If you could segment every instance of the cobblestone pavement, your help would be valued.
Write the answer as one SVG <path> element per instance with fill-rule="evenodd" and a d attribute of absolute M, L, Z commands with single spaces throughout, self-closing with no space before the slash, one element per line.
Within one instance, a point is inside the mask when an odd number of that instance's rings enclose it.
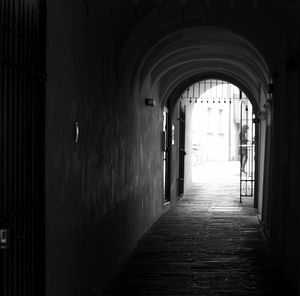
<path fill-rule="evenodd" d="M 268 252 L 267 245 L 260 227 L 256 213 L 252 206 L 252 199 L 244 198 L 243 203 L 239 204 L 239 186 L 232 184 L 208 184 L 204 185 L 194 185 L 177 204 L 162 216 L 141 239 L 128 262 L 123 269 L 111 283 L 103 295 L 244 295 L 294 295 L 288 288 L 288 286 L 280 274 L 272 264 Z"/>

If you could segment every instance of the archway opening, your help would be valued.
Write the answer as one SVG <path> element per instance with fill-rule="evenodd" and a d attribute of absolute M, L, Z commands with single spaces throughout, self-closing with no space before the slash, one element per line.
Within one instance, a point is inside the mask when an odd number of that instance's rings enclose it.
<path fill-rule="evenodd" d="M 179 143 L 179 149 L 184 151 L 184 153 L 179 153 L 179 184 L 181 181 L 183 187 L 187 188 L 193 184 L 223 184 L 231 185 L 233 190 L 239 198 L 240 202 L 246 202 L 250 205 L 255 205 L 255 182 L 256 170 L 255 153 L 256 111 L 251 102 L 244 92 L 235 85 L 223 80 L 213 79 L 205 79 L 197 82 L 187 87 L 180 97 L 178 102 L 180 111 L 184 110 L 185 131 L 184 132 L 184 147 Z M 183 136 L 179 134 L 179 139 Z"/>
<path fill-rule="evenodd" d="M 262 215 L 266 217 L 262 210 L 267 208 L 264 204 L 268 195 L 268 174 L 270 161 L 264 161 L 269 159 L 270 137 L 271 109 L 268 103 L 268 85 L 272 83 L 269 62 L 258 44 L 249 36 L 217 23 L 209 24 L 200 24 L 192 22 L 185 22 L 178 26 L 167 24 L 159 30 L 160 34 L 153 34 L 149 32 L 150 39 L 145 43 L 136 41 L 144 38 L 137 38 L 143 30 L 134 31 L 132 35 L 125 44 L 120 61 L 119 76 L 127 78 L 120 81 L 123 87 L 138 98 L 156 98 L 162 108 L 161 117 L 164 142 L 162 154 L 162 187 L 164 204 L 178 200 L 183 194 L 187 186 L 188 174 L 185 169 L 187 156 L 183 156 L 185 152 L 185 144 L 183 134 L 185 119 L 184 111 L 178 100 L 182 93 L 190 86 L 200 81 L 217 79 L 230 82 L 239 88 L 249 99 L 255 110 L 257 120 L 261 120 L 259 126 L 255 132 L 258 150 L 255 160 L 257 162 L 255 171 L 257 183 L 254 189 L 256 191 L 254 205 Z"/>

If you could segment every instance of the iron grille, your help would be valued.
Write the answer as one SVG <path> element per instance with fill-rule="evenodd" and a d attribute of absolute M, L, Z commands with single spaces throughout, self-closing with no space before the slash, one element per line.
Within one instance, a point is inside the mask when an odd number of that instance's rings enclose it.
<path fill-rule="evenodd" d="M 0 57 L 1 61 L 0 74 L 0 91 L 1 95 L 0 122 L 0 191 L 0 240 L 1 272 L 0 295 L 6 296 L 27 295 L 44 295 L 44 267 L 44 233 L 45 223 L 44 204 L 45 196 L 44 192 L 45 130 L 45 67 L 45 1 L 36 2 L 23 0 L 0 0 Z"/>

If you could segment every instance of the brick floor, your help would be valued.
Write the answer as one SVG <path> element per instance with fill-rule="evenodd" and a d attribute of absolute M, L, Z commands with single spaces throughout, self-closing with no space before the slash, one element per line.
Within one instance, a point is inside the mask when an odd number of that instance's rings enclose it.
<path fill-rule="evenodd" d="M 131 257 L 120 273 L 112 281 L 103 295 L 234 295 L 293 295 L 280 274 L 272 264 L 264 237 L 259 224 L 255 209 L 252 208 L 252 198 L 244 198 L 243 203 L 239 204 L 239 188 L 233 184 L 208 184 L 204 185 L 196 185 L 188 191 L 180 201 L 157 221 L 139 242 Z"/>

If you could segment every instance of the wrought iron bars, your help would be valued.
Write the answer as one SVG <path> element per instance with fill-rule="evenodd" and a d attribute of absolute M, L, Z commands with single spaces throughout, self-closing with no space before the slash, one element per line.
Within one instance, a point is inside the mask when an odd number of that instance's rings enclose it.
<path fill-rule="evenodd" d="M 6 236 L 3 240 L 3 247 L 0 251 L 1 260 L 0 289 L 0 294 L 5 296 L 30 295 L 43 295 L 44 291 L 44 153 L 44 130 L 45 78 L 45 1 L 41 0 L 33 4 L 25 0 L 0 0 L 0 7 L 0 95 L 1 108 L 0 113 L 0 205 L 0 231 Z"/>
<path fill-rule="evenodd" d="M 197 82 L 190 86 L 184 91 L 180 97 L 181 101 L 187 100 L 191 103 L 193 102 L 197 103 L 198 99 L 202 104 L 205 100 L 208 103 L 212 102 L 213 103 L 217 102 L 220 103 L 231 103 L 233 98 L 233 97 L 224 96 L 224 88 L 229 87 L 230 83 L 225 81 L 219 80 L 215 80 L 209 79 L 211 80 L 205 80 Z M 214 91 L 211 90 L 215 87 Z"/>

